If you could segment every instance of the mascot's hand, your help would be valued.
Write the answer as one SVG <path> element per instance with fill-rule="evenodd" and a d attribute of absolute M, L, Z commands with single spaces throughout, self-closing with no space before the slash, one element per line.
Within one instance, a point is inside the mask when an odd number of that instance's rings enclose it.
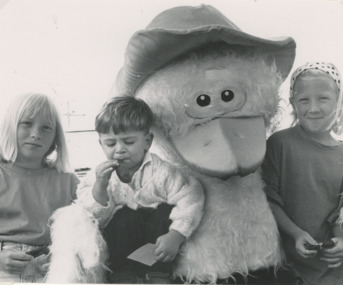
<path fill-rule="evenodd" d="M 322 251 L 322 256 L 324 256 L 320 259 L 328 263 L 328 267 L 331 268 L 336 268 L 342 265 L 343 261 L 343 238 L 341 237 L 334 237 L 336 238 L 332 238 L 332 243 L 333 241 L 334 245 L 332 248 L 327 248 L 329 249 L 323 248 Z"/>
<path fill-rule="evenodd" d="M 35 264 L 35 268 L 37 272 L 38 272 L 42 275 L 45 275 L 47 273 L 49 266 L 50 259 L 50 255 L 46 254 L 42 254 L 34 259 Z"/>
<path fill-rule="evenodd" d="M 156 247 L 155 253 L 157 257 L 157 260 L 163 262 L 170 262 L 174 260 L 177 254 L 182 243 L 185 239 L 185 238 L 182 234 L 175 230 L 171 230 L 166 234 L 161 236 L 157 239 L 156 243 L 157 249 Z"/>
<path fill-rule="evenodd" d="M 16 274 L 21 274 L 24 269 L 32 260 L 32 256 L 20 251 L 6 250 L 2 250 L 4 251 L 0 251 L 0 269 L 9 273 Z"/>

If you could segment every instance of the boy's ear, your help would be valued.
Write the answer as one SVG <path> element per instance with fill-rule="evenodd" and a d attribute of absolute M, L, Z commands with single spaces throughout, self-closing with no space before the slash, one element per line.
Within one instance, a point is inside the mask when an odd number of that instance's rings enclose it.
<path fill-rule="evenodd" d="M 152 144 L 154 137 L 153 133 L 149 132 L 146 136 L 146 150 L 147 152 L 150 148 Z"/>

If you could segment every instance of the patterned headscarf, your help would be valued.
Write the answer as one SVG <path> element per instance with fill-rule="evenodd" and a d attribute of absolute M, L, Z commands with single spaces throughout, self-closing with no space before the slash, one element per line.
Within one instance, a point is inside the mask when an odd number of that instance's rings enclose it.
<path fill-rule="evenodd" d="M 303 71 L 311 69 L 315 69 L 320 70 L 327 73 L 330 77 L 331 76 L 335 83 L 337 84 L 339 92 L 341 91 L 341 79 L 340 74 L 338 70 L 332 63 L 320 62 L 307 62 L 305 65 L 301 66 L 294 71 L 291 77 L 291 83 L 290 90 L 292 94 L 293 90 L 294 84 L 297 78 Z"/>
<path fill-rule="evenodd" d="M 307 63 L 297 68 L 293 73 L 290 80 L 290 97 L 294 97 L 293 91 L 295 82 L 299 75 L 303 72 L 307 70 L 313 69 L 322 71 L 329 75 L 337 85 L 339 94 L 338 95 L 338 99 L 336 113 L 336 121 L 333 127 L 333 131 L 337 134 L 341 134 L 342 130 L 343 130 L 342 121 L 343 108 L 342 103 L 341 77 L 339 72 L 337 68 L 331 63 L 325 62 L 307 62 Z"/>

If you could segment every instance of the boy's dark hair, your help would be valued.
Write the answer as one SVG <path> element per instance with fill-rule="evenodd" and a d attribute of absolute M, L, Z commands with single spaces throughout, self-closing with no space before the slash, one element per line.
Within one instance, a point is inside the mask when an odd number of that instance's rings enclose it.
<path fill-rule="evenodd" d="M 95 124 L 95 128 L 98 133 L 109 133 L 112 128 L 113 134 L 118 134 L 120 132 L 125 132 L 130 130 L 139 131 L 148 131 L 152 125 L 154 119 L 153 114 L 149 106 L 142 100 L 129 95 L 125 95 L 112 98 L 104 104 L 100 112 L 96 117 Z"/>

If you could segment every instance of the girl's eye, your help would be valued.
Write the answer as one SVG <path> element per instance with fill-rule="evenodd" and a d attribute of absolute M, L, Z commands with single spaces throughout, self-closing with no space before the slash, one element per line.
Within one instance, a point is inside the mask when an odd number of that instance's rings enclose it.
<path fill-rule="evenodd" d="M 30 126 L 33 124 L 29 121 L 23 121 L 19 124 L 26 126 Z"/>
<path fill-rule="evenodd" d="M 308 101 L 308 99 L 300 99 L 299 102 L 304 104 L 305 103 L 309 102 Z"/>
<path fill-rule="evenodd" d="M 45 129 L 43 130 L 50 132 L 53 130 L 52 127 L 48 126 L 46 126 L 42 128 Z"/>

